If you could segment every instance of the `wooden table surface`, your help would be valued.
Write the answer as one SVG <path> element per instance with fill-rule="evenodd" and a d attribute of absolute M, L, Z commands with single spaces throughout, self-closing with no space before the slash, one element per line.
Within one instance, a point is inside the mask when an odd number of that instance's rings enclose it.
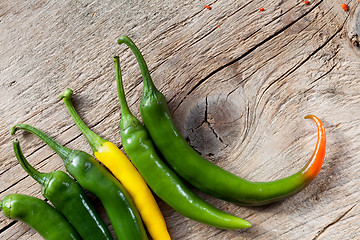
<path fill-rule="evenodd" d="M 252 181 L 268 181 L 287 176 L 299 170 L 311 156 L 315 146 L 317 131 L 314 123 L 302 117 L 313 113 L 323 121 L 327 134 L 327 151 L 323 167 L 319 175 L 306 189 L 282 202 L 261 207 L 243 207 L 214 198 L 194 190 L 198 194 L 216 207 L 250 221 L 254 227 L 246 230 L 220 230 L 191 220 L 172 210 L 166 203 L 157 198 L 173 240 L 201 239 L 360 239 L 360 126 L 360 54 L 359 45 L 360 25 L 359 0 L 311 0 L 309 5 L 300 0 L 204 1 L 86 1 L 36 1 L 2 0 L 0 4 L 0 113 L 0 199 L 10 193 L 23 193 L 42 198 L 39 185 L 25 173 L 14 156 L 10 128 L 17 123 L 27 123 L 40 128 L 60 143 L 72 148 L 84 150 L 90 153 L 91 149 L 57 96 L 68 86 L 74 91 L 74 103 L 81 117 L 97 134 L 121 146 L 118 126 L 120 115 L 112 56 L 120 55 L 126 94 L 131 110 L 139 117 L 139 101 L 142 89 L 142 78 L 136 61 L 129 49 L 116 43 L 120 35 L 130 36 L 139 47 L 146 60 L 155 84 L 166 96 L 176 124 L 192 146 L 205 157 L 227 170 Z M 34 136 L 19 131 L 16 135 L 29 162 L 41 171 L 64 170 L 62 160 L 48 147 Z M 39 235 L 24 224 L 6 219 L 1 213 L 0 222 L 0 239 L 40 239 Z M 92 197 L 94 203 L 104 219 L 110 224 L 100 203 Z M 343 2 L 350 6 L 347 12 L 340 7 Z M 210 10 L 204 8 L 206 4 L 211 6 Z"/>

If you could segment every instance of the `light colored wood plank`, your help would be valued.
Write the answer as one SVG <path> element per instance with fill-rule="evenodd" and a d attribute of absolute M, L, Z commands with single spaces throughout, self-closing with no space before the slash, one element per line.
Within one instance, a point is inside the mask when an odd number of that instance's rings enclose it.
<path fill-rule="evenodd" d="M 72 121 L 58 96 L 67 86 L 74 90 L 74 103 L 83 119 L 96 133 L 120 146 L 121 142 L 118 127 L 120 117 L 112 58 L 116 54 L 120 55 L 126 94 L 132 111 L 139 117 L 138 106 L 142 88 L 140 72 L 134 57 L 128 49 L 115 43 L 118 36 L 126 34 L 134 40 L 144 55 L 156 86 L 165 94 L 177 125 L 193 147 L 214 163 L 247 179 L 255 181 L 269 181 L 290 175 L 302 167 L 311 155 L 316 141 L 316 129 L 312 121 L 302 119 L 307 113 L 315 114 L 324 121 L 328 136 L 327 153 L 323 169 L 313 183 L 300 193 L 280 203 L 255 208 L 243 207 L 220 200 L 193 190 L 213 205 L 250 221 L 254 226 L 247 230 L 229 231 L 212 228 L 185 218 L 157 198 L 173 239 L 330 239 L 334 238 L 351 239 L 359 238 L 358 204 L 359 194 L 360 98 L 360 65 L 359 50 L 352 41 L 360 6 L 357 1 L 349 1 L 350 10 L 346 12 L 341 9 L 341 1 L 315 0 L 306 5 L 301 1 L 215 1 L 211 2 L 195 1 L 141 1 L 137 2 L 99 1 L 26 1 L 5 1 L 0 2 L 0 75 L 0 111 L 2 115 L 0 122 L 0 198 L 11 192 L 19 192 L 41 197 L 39 187 L 23 171 L 14 157 L 9 130 L 13 124 L 24 122 L 38 127 L 66 146 L 91 152 L 89 146 Z M 16 136 L 30 162 L 43 171 L 64 170 L 61 160 L 47 147 L 33 136 L 18 132 Z M 0 221 L 1 239 L 17 239 L 40 238 L 34 231 L 20 223 L 14 223 L 2 217 Z M 102 216 L 107 219 L 103 209 L 97 205 Z M 211 10 L 204 9 L 204 4 L 211 4 Z M 264 6 L 265 12 L 258 11 Z"/>

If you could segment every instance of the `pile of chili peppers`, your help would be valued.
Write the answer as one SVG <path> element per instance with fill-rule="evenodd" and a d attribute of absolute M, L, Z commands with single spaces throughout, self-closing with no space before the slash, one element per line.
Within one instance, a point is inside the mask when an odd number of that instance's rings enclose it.
<path fill-rule="evenodd" d="M 178 212 L 191 219 L 217 228 L 228 229 L 242 229 L 252 227 L 248 221 L 224 212 L 209 204 L 193 192 L 186 184 L 190 184 L 198 189 L 215 197 L 246 206 L 259 206 L 282 200 L 302 190 L 316 177 L 322 166 L 325 155 L 326 141 L 325 128 L 319 119 L 313 115 L 305 116 L 317 123 L 318 137 L 314 153 L 310 159 L 301 170 L 290 176 L 270 182 L 251 182 L 224 170 L 202 157 L 190 146 L 177 129 L 170 114 L 165 97 L 156 88 L 150 76 L 145 60 L 137 47 L 130 38 L 123 36 L 118 39 L 119 44 L 125 43 L 133 52 L 139 64 L 144 83 L 140 109 L 143 124 L 132 114 L 127 104 L 123 87 L 119 57 L 113 57 L 114 62 L 118 94 L 121 110 L 120 131 L 123 148 L 127 156 L 114 144 L 102 138 L 88 128 L 77 113 L 71 101 L 72 91 L 68 88 L 60 95 L 69 113 L 88 141 L 95 157 L 83 151 L 70 149 L 61 145 L 37 128 L 26 124 L 17 124 L 11 128 L 11 135 L 18 130 L 25 130 L 37 136 L 54 150 L 63 160 L 67 173 L 62 171 L 40 172 L 30 165 L 21 151 L 19 141 L 14 138 L 13 147 L 16 158 L 27 173 L 40 184 L 42 195 L 53 204 L 51 205 L 37 198 L 21 194 L 8 194 L 0 203 L 0 207 L 6 217 L 24 222 L 46 239 L 114 239 L 103 220 L 92 205 L 84 191 L 91 192 L 100 200 L 108 216 L 117 238 L 129 240 L 146 239 L 162 240 L 171 239 L 163 216 L 154 197 L 153 193 Z"/>

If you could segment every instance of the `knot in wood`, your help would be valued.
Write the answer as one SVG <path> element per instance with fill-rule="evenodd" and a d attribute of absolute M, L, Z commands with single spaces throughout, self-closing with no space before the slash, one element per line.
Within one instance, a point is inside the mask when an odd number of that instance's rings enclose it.
<path fill-rule="evenodd" d="M 216 162 L 229 153 L 237 144 L 240 133 L 242 133 L 245 125 L 240 108 L 235 99 L 231 98 L 225 94 L 219 94 L 217 95 L 209 96 L 202 98 L 188 110 L 185 118 L 183 135 L 191 146 L 204 157 L 214 162 Z"/>

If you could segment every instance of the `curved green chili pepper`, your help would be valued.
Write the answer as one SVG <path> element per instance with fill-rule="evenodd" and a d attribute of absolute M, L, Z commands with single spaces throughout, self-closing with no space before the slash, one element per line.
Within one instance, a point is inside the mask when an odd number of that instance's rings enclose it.
<path fill-rule="evenodd" d="M 19 142 L 16 138 L 13 142 L 13 147 L 16 157 L 20 164 L 26 172 L 42 186 L 41 191 L 43 196 L 51 202 L 55 207 L 59 211 L 68 219 L 71 224 L 83 239 L 96 240 L 100 240 L 102 239 L 109 240 L 113 239 L 109 230 L 92 205 L 86 196 L 80 185 L 66 173 L 62 171 L 57 171 L 46 173 L 39 172 L 30 165 L 24 156 L 19 145 Z"/>
<path fill-rule="evenodd" d="M 281 200 L 298 192 L 307 186 L 316 176 L 320 170 L 325 156 L 326 137 L 324 126 L 318 118 L 312 115 L 305 116 L 314 120 L 318 128 L 318 139 L 313 156 L 300 171 L 288 177 L 274 181 L 268 182 L 250 182 L 222 169 L 199 155 L 187 142 L 178 131 L 169 111 L 166 99 L 156 88 L 153 83 L 145 61 L 135 44 L 127 36 L 123 36 L 118 39 L 118 44 L 125 43 L 134 52 L 140 67 L 143 79 L 144 88 L 140 106 L 140 111 L 144 124 L 156 146 L 169 164 L 181 177 L 197 188 L 216 197 L 241 204 L 246 205 L 262 205 Z"/>
<path fill-rule="evenodd" d="M 251 227 L 250 223 L 244 220 L 221 211 L 203 200 L 186 187 L 186 186 L 174 172 L 161 161 L 145 128 L 135 116 L 131 112 L 127 104 L 122 84 L 121 74 L 118 57 L 114 57 L 117 79 L 117 85 L 121 110 L 121 118 L 120 125 L 121 137 L 124 149 L 133 163 L 137 168 L 149 186 L 160 198 L 177 211 L 189 218 L 215 227 L 227 229 L 238 229 Z"/>
<path fill-rule="evenodd" d="M 53 149 L 63 160 L 67 171 L 74 177 L 83 188 L 97 196 L 102 203 L 113 227 L 116 235 L 120 239 L 147 239 L 147 235 L 138 212 L 132 199 L 124 188 L 116 178 L 112 175 L 90 155 L 85 152 L 78 150 L 72 150 L 61 145 L 40 130 L 32 126 L 25 124 L 17 124 L 10 130 L 13 135 L 17 129 L 25 130 L 34 134 L 37 136 Z"/>
<path fill-rule="evenodd" d="M 43 200 L 33 197 L 21 194 L 8 194 L 0 203 L 0 209 L 7 218 L 23 222 L 32 228 L 38 233 L 46 240 L 80 240 L 81 238 L 75 230 L 63 216 L 54 208 Z"/>

